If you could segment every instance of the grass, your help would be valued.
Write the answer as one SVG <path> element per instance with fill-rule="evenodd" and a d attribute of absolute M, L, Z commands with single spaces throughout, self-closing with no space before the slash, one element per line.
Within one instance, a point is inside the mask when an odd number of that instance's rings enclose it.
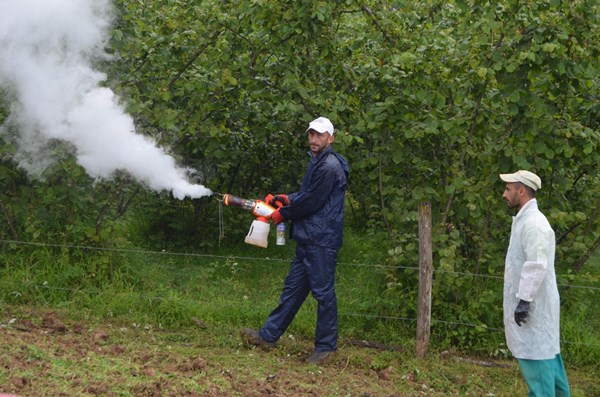
<path fill-rule="evenodd" d="M 4 341 L 0 353 L 0 382 L 0 391 L 29 395 L 191 395 L 318 395 L 322 396 L 447 395 L 499 396 L 522 395 L 526 392 L 515 362 L 500 345 L 495 349 L 455 350 L 439 326 L 433 329 L 429 356 L 423 360 L 414 357 L 414 320 L 387 317 L 386 312 L 400 303 L 384 293 L 388 269 L 376 265 L 385 265 L 387 251 L 370 241 L 349 235 L 339 258 L 337 287 L 340 310 L 340 350 L 331 363 L 323 367 L 306 366 L 302 360 L 311 350 L 316 306 L 313 299 L 308 299 L 275 351 L 267 352 L 245 348 L 237 333 L 242 326 L 259 327 L 276 302 L 293 253 L 293 244 L 264 250 L 251 247 L 223 247 L 203 255 L 180 255 L 131 251 L 104 253 L 22 248 L 16 252 L 4 250 L 0 259 L 0 332 Z M 589 299 L 598 299 L 595 292 L 573 289 L 564 294 L 573 312 L 566 314 L 565 331 L 573 345 L 562 348 L 574 396 L 599 396 L 597 347 L 598 333 L 588 326 L 588 320 L 598 318 L 598 305 L 589 304 Z M 355 338 L 380 344 L 378 349 L 356 346 Z M 597 254 L 590 266 L 594 275 L 600 273 L 600 258 Z M 492 337 L 502 340 L 501 333 Z"/>

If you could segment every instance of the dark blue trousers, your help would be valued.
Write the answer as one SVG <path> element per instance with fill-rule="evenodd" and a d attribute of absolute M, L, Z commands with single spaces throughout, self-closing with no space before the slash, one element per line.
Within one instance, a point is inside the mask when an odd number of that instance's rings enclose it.
<path fill-rule="evenodd" d="M 261 337 L 266 341 L 275 342 L 283 335 L 310 292 L 318 302 L 317 319 L 315 338 L 315 351 L 333 351 L 337 350 L 338 327 L 337 300 L 335 290 L 335 271 L 338 250 L 329 248 L 297 244 L 295 256 L 292 261 L 290 269 L 285 281 L 278 305 L 270 314 L 260 331 Z"/>

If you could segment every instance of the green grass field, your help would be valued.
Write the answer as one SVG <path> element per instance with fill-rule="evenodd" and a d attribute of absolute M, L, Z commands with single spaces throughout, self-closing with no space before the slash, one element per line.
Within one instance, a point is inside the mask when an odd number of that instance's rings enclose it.
<path fill-rule="evenodd" d="M 332 361 L 321 368 L 305 365 L 302 360 L 311 351 L 316 307 L 314 300 L 308 299 L 275 351 L 267 352 L 245 348 L 237 334 L 243 326 L 259 327 L 276 303 L 293 253 L 293 244 L 264 250 L 248 246 L 228 248 L 223 246 L 207 254 L 190 254 L 138 251 L 94 252 L 51 247 L 5 247 L 0 274 L 2 311 L 0 318 L 0 330 L 5 341 L 0 352 L 4 366 L 0 370 L 0 390 L 25 396 L 54 395 L 240 395 L 324 395 L 329 396 L 442 395 L 505 396 L 526 394 L 516 364 L 503 347 L 503 333 L 496 330 L 482 331 L 498 342 L 497 348 L 475 349 L 453 347 L 433 329 L 429 356 L 423 360 L 414 357 L 415 319 L 389 315 L 394 307 L 404 304 L 386 294 L 387 273 L 386 251 L 360 239 L 349 236 L 339 258 L 337 285 L 340 316 L 340 349 Z M 574 396 L 599 396 L 597 334 L 582 333 L 577 324 L 598 328 L 598 305 L 589 304 L 566 322 L 564 355 Z M 566 293 L 569 299 L 598 299 L 597 291 L 579 290 Z M 600 261 L 597 255 L 590 266 L 596 274 L 600 271 Z"/>

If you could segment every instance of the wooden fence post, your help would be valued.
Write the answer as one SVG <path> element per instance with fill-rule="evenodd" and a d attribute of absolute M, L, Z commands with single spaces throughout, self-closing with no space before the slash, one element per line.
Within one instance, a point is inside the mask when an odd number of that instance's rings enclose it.
<path fill-rule="evenodd" d="M 422 202 L 419 206 L 419 282 L 418 305 L 417 331 L 416 338 L 416 356 L 421 359 L 427 354 L 429 342 L 430 332 L 431 303 L 433 266 L 432 249 L 432 228 L 431 205 L 427 202 Z"/>

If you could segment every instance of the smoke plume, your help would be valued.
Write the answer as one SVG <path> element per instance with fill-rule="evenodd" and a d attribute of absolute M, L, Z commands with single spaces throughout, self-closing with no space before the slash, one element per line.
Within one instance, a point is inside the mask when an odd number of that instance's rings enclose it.
<path fill-rule="evenodd" d="M 124 170 L 153 190 L 170 190 L 175 198 L 187 197 L 195 198 L 212 194 L 210 190 L 200 185 L 190 183 L 187 177 L 192 170 L 181 167 L 150 138 L 136 133 L 132 117 L 126 113 L 113 92 L 101 85 L 107 76 L 93 68 L 93 63 L 108 56 L 104 49 L 107 42 L 113 12 L 110 0 L 1 0 L 0 5 L 0 92 L 6 96 L 11 104 L 9 116 L 0 130 L 9 140 L 12 133 L 17 132 L 15 159 L 34 176 L 39 176 L 52 161 L 52 142 L 56 140 L 70 143 L 79 164 L 94 178 L 111 178 L 117 170 Z"/>

